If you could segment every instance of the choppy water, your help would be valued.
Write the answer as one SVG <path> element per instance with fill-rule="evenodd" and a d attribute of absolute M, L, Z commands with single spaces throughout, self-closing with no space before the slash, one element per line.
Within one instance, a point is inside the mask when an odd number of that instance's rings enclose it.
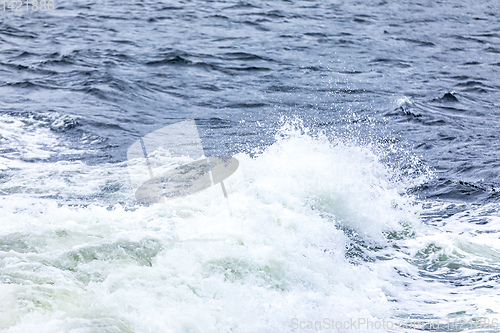
<path fill-rule="evenodd" d="M 496 1 L 208 1 L 56 1 L 53 12 L 1 12 L 0 25 L 0 330 L 11 332 L 296 332 L 296 322 L 357 319 L 441 321 L 436 331 L 465 330 L 476 318 L 491 323 L 500 320 L 500 81 L 500 3 Z M 216 187 L 197 194 L 150 206 L 136 202 L 128 180 L 126 149 L 137 139 L 164 126 L 195 117 L 207 155 L 237 155 L 240 170 L 227 180 L 228 202 Z M 486 331 L 500 332 L 497 325 L 478 325 Z M 456 320 L 467 325 L 448 326 Z"/>

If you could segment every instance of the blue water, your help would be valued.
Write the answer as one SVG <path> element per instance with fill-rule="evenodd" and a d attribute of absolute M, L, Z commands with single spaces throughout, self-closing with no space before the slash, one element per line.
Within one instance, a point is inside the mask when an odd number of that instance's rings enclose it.
<path fill-rule="evenodd" d="M 387 318 L 499 318 L 500 238 L 500 5 L 498 1 L 258 1 L 78 1 L 54 0 L 54 11 L 3 11 L 0 15 L 0 198 L 3 220 L 0 225 L 0 281 L 7 299 L 0 329 L 19 333 L 39 326 L 46 331 L 243 331 L 295 331 L 290 319 L 317 320 L 327 316 Z M 242 173 L 229 190 L 230 217 L 218 215 L 204 198 L 154 208 L 136 203 L 128 184 L 126 151 L 132 143 L 152 131 L 188 119 L 195 119 L 206 155 L 239 155 Z M 210 249 L 185 248 L 170 241 L 171 224 L 188 219 L 199 230 L 204 222 L 219 219 L 237 221 L 243 228 L 218 230 L 229 243 L 211 245 Z M 248 315 L 233 312 L 239 296 Z M 114 264 L 124 271 L 122 276 L 112 278 Z M 144 323 L 149 313 L 157 314 L 150 327 Z M 137 268 L 143 264 L 153 270 L 152 277 Z M 200 270 L 183 269 L 182 262 L 190 262 Z M 359 276 L 371 276 L 366 285 L 358 285 Z M 128 304 L 136 296 L 150 302 Z M 303 264 L 316 273 L 298 272 Z M 169 266 L 170 250 L 178 266 Z M 280 250 L 295 247 L 296 256 Z M 270 246 L 272 254 L 255 254 Z M 336 279 L 334 266 L 346 277 Z M 307 263 L 300 261 L 311 254 L 315 259 Z M 160 318 L 168 311 L 172 316 L 168 321 Z M 185 308 L 185 317 L 175 312 Z M 347 191 L 352 185 L 361 191 Z"/>

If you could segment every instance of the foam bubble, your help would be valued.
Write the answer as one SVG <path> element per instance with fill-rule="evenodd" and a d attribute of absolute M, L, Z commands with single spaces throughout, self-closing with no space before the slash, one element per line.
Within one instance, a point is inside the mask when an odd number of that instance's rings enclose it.
<path fill-rule="evenodd" d="M 239 153 L 240 169 L 226 180 L 228 202 L 217 185 L 195 194 L 148 206 L 133 203 L 125 163 L 91 167 L 79 162 L 19 164 L 18 177 L 10 179 L 1 186 L 10 193 L 2 198 L 3 216 L 0 227 L 0 273 L 3 302 L 0 306 L 0 328 L 11 332 L 30 331 L 174 331 L 291 331 L 294 318 L 300 321 L 359 318 L 377 319 L 408 315 L 446 315 L 455 308 L 483 315 L 488 308 L 497 311 L 493 299 L 477 292 L 471 303 L 453 294 L 457 289 L 422 276 L 426 266 L 435 264 L 439 270 L 445 256 L 465 270 L 469 260 L 484 258 L 484 251 L 418 221 L 418 207 L 404 192 L 404 184 L 394 182 L 390 171 L 372 149 L 305 133 L 292 126 L 279 134 L 275 143 L 254 157 Z M 96 200 L 79 206 L 68 206 L 74 196 Z M 462 289 L 469 298 L 473 289 Z"/>

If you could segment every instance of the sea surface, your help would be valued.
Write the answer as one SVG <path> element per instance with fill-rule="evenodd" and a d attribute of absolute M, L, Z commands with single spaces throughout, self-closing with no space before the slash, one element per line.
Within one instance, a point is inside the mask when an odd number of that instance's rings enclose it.
<path fill-rule="evenodd" d="M 496 0 L 373 0 L 180 1 L 52 0 L 45 11 L 24 2 L 13 12 L 7 2 L 0 4 L 0 332 L 362 332 L 456 332 L 461 331 L 500 332 L 500 2 Z M 235 156 L 240 168 L 225 181 L 227 200 L 218 186 L 156 204 L 137 202 L 130 180 L 127 151 L 133 143 L 155 130 L 194 118 L 206 156 Z"/>

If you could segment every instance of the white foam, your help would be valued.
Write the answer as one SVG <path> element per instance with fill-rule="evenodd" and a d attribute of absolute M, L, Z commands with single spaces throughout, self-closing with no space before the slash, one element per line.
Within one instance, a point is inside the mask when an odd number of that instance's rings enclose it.
<path fill-rule="evenodd" d="M 448 302 L 437 300 L 439 307 L 428 305 L 437 297 L 450 297 L 468 311 L 477 310 L 480 314 L 496 300 L 479 293 L 471 305 L 451 295 L 455 289 L 419 277 L 420 267 L 410 261 L 431 244 L 440 245 L 443 254 L 452 255 L 461 246 L 446 234 L 420 224 L 411 200 L 403 194 L 401 185 L 390 182 L 391 174 L 371 149 L 311 136 L 289 127 L 281 133 L 277 142 L 254 158 L 239 153 L 240 169 L 225 182 L 230 202 L 225 201 L 219 187 L 215 186 L 206 191 L 151 206 L 109 204 L 132 198 L 125 164 L 91 167 L 79 162 L 64 162 L 22 165 L 17 178 L 11 178 L 1 186 L 12 193 L 1 201 L 3 216 L 0 223 L 0 272 L 2 301 L 0 305 L 0 328 L 8 332 L 96 331 L 213 332 L 227 331 L 250 332 L 292 332 L 292 320 L 307 321 L 358 318 L 378 319 L 407 314 L 427 314 L 438 307 L 440 315 L 452 308 Z M 95 194 L 96 203 L 80 207 L 61 206 L 61 199 Z M 371 261 L 348 252 L 353 246 L 359 246 L 368 258 L 387 257 Z M 101 188 L 107 184 L 115 184 L 118 190 L 108 195 Z M 42 198 L 44 193 L 52 193 L 56 198 Z M 439 257 L 439 251 L 429 255 Z"/>

